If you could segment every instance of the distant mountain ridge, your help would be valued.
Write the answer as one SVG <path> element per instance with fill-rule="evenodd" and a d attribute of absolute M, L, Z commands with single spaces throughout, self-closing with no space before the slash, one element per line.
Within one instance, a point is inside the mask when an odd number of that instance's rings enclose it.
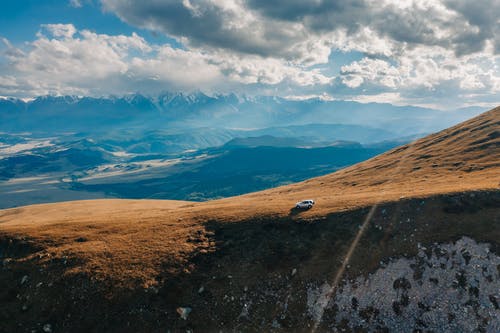
<path fill-rule="evenodd" d="M 103 129 L 116 127 L 139 128 L 161 128 L 167 126 L 190 127 L 202 127 L 211 126 L 223 128 L 242 128 L 251 129 L 320 123 L 368 126 L 387 130 L 401 135 L 436 131 L 477 115 L 482 110 L 477 108 L 469 108 L 448 112 L 412 106 L 395 106 L 390 104 L 370 103 L 365 104 L 351 101 L 329 101 L 318 99 L 298 100 L 289 100 L 281 97 L 265 96 L 248 97 L 232 94 L 211 96 L 201 93 L 186 94 L 182 93 L 166 93 L 151 97 L 135 94 L 118 97 L 41 96 L 28 101 L 12 98 L 0 98 L 0 131 L 43 131 L 49 129 L 59 131 L 78 131 L 86 128 Z"/>
<path fill-rule="evenodd" d="M 261 136 L 256 136 L 241 138 L 242 137 L 235 138 L 227 142 L 223 147 L 270 147 L 268 146 L 277 147 L 305 147 L 308 145 L 306 141 L 302 140 L 299 138 L 289 138 L 277 137 L 269 135 L 265 135 Z"/>

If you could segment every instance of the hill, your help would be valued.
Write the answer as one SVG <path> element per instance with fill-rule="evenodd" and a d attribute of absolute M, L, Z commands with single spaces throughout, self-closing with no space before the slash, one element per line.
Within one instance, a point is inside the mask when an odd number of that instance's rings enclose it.
<path fill-rule="evenodd" d="M 28 331 L 46 328 L 56 331 L 110 331 L 119 332 L 180 330 L 305 331 L 357 330 L 394 331 L 497 331 L 500 326 L 500 271 L 500 190 L 500 107 L 468 121 L 334 173 L 295 184 L 235 197 L 200 203 L 173 201 L 111 200 L 82 201 L 30 206 L 0 211 L 0 251 L 3 263 L 0 273 L 0 331 Z M 292 208 L 296 200 L 314 198 L 317 203 L 310 211 L 297 211 Z"/>

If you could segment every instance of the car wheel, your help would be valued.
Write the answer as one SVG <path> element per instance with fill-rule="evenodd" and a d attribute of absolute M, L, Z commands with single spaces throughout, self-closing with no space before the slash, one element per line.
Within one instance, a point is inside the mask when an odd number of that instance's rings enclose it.
<path fill-rule="evenodd" d="M 310 209 L 312 208 L 312 205 L 309 205 L 307 206 L 309 210 Z"/>

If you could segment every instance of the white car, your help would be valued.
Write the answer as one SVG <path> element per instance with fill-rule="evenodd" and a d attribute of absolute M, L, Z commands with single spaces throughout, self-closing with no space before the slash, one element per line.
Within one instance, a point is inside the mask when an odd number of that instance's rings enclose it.
<path fill-rule="evenodd" d="M 308 209 L 312 208 L 315 203 L 314 200 L 310 199 L 306 200 L 304 200 L 296 203 L 295 208 L 298 209 Z"/>

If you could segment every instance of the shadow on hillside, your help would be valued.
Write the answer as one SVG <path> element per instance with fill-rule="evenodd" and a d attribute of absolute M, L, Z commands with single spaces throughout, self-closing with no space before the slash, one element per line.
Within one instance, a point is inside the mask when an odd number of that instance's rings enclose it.
<path fill-rule="evenodd" d="M 261 277 L 272 273 L 287 274 L 294 268 L 307 270 L 315 273 L 310 276 L 327 276 L 336 270 L 371 208 L 365 207 L 350 211 L 332 213 L 317 220 L 301 219 L 300 214 L 305 211 L 292 208 L 288 216 L 281 218 L 263 216 L 241 221 L 233 222 L 210 220 L 204 223 L 205 232 L 191 236 L 189 241 L 197 244 L 210 243 L 210 248 L 200 246 L 190 259 L 194 266 L 193 275 L 199 275 L 202 279 L 219 275 L 226 270 L 227 275 L 256 276 Z M 377 268 L 382 258 L 416 254 L 418 243 L 425 244 L 453 239 L 466 235 L 477 239 L 491 242 L 496 231 L 494 216 L 500 206 L 500 191 L 477 191 L 473 193 L 464 193 L 438 196 L 422 199 L 406 199 L 379 205 L 361 239 L 351 263 L 350 271 L 354 274 L 365 273 Z M 476 214 L 484 215 L 484 219 L 478 222 Z"/>
<path fill-rule="evenodd" d="M 289 211 L 289 216 L 296 216 L 304 212 L 310 210 L 308 209 L 301 209 L 296 207 L 292 207 Z"/>
<path fill-rule="evenodd" d="M 29 261 L 16 260 L 36 253 L 37 249 L 28 243 L 0 237 L 0 258 L 4 260 L 0 267 L 0 332 L 40 330 L 40 322 L 50 323 L 55 331 L 161 332 L 168 328 L 174 331 L 217 331 L 222 330 L 251 331 L 270 331 L 276 317 L 284 331 L 296 331 L 309 325 L 303 314 L 307 312 L 307 289 L 310 284 L 330 283 L 340 266 L 343 258 L 369 211 L 369 206 L 351 211 L 333 213 L 314 221 L 290 218 L 260 217 L 242 221 L 225 221 L 209 220 L 204 223 L 204 230 L 194 231 L 187 241 L 197 244 L 197 251 L 182 258 L 165 258 L 157 285 L 146 288 L 124 289 L 109 282 L 92 279 L 92 274 L 62 274 L 75 263 L 58 260 L 49 260 L 41 271 L 37 255 Z M 454 241 L 465 235 L 491 244 L 490 250 L 500 254 L 498 215 L 500 204 L 500 191 L 478 191 L 427 198 L 409 199 L 379 205 L 347 268 L 346 278 L 375 271 L 384 262 L 393 258 L 415 256 L 419 244 L 430 249 L 429 244 Z M 187 320 L 181 319 L 176 311 L 179 306 L 193 309 Z M 282 301 L 286 299 L 287 316 L 277 316 Z M 333 309 L 325 312 L 326 322 L 334 316 Z M 21 303 L 19 297 L 30 295 L 29 302 Z M 26 303 L 29 316 L 19 310 Z"/>
<path fill-rule="evenodd" d="M 205 330 L 217 330 L 217 322 L 231 323 L 231 327 L 244 327 L 258 332 L 259 328 L 253 324 L 262 321 L 271 322 L 278 301 L 288 298 L 288 293 L 292 292 L 300 298 L 308 281 L 330 281 L 336 274 L 346 253 L 371 208 L 367 207 L 345 212 L 337 212 L 316 220 L 305 220 L 290 217 L 301 213 L 291 208 L 289 216 L 283 218 L 263 217 L 234 222 L 211 220 L 205 222 L 205 233 L 192 241 L 201 244 L 206 237 L 212 245 L 209 250 L 202 248 L 188 260 L 194 269 L 190 273 L 177 276 L 164 285 L 160 293 L 165 305 L 183 303 L 204 311 L 194 311 L 190 316 L 191 322 L 202 323 Z M 427 246 L 436 242 L 447 242 L 454 241 L 465 235 L 480 241 L 494 243 L 498 233 L 494 216 L 500 201 L 500 191 L 494 191 L 440 196 L 423 199 L 408 199 L 379 205 L 357 247 L 345 273 L 345 278 L 367 274 L 379 268 L 382 262 L 402 256 L 412 257 L 417 254 L 419 243 Z M 231 296 L 236 300 L 262 300 L 259 306 L 252 306 L 252 321 L 242 317 L 242 305 L 232 307 Z M 281 327 L 290 329 L 304 326 L 301 316 L 291 316 L 280 320 Z M 297 300 L 288 304 L 291 313 L 304 314 L 303 302 Z M 178 328 L 185 328 L 186 323 L 174 316 L 170 318 Z M 273 294 L 264 294 L 264 290 L 273 290 Z"/>

